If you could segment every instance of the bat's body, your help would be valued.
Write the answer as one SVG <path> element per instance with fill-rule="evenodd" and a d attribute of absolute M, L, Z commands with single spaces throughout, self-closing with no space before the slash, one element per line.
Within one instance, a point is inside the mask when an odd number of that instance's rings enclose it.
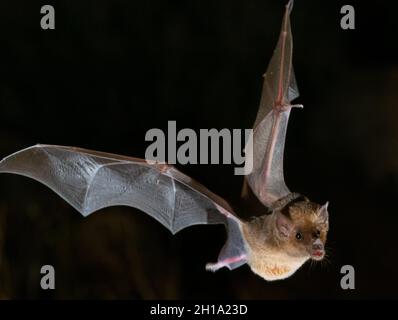
<path fill-rule="evenodd" d="M 291 275 L 309 259 L 320 260 L 324 257 L 324 245 L 328 229 L 328 221 L 327 204 L 323 206 L 310 202 L 308 199 L 298 194 L 290 194 L 287 198 L 287 204 L 280 208 L 275 208 L 272 214 L 257 217 L 244 224 L 243 230 L 244 236 L 249 248 L 247 257 L 248 263 L 252 270 L 254 272 L 267 280 L 275 280 L 287 278 Z M 296 238 L 300 234 L 301 239 Z"/>
<path fill-rule="evenodd" d="M 252 154 L 253 170 L 246 180 L 255 195 L 272 212 L 245 222 L 237 217 L 228 203 L 170 165 L 149 163 L 142 159 L 134 158 L 77 148 L 48 145 L 37 145 L 17 152 L 3 159 L 0 163 L 0 171 L 19 174 L 38 180 L 53 190 L 85 216 L 102 208 L 117 205 L 123 205 L 135 207 L 149 214 L 174 233 L 186 227 L 197 224 L 225 224 L 229 236 L 220 254 L 217 263 L 207 264 L 206 269 L 214 271 L 224 267 L 232 269 L 248 263 L 253 271 L 267 280 L 282 279 L 291 276 L 307 259 L 321 260 L 324 255 L 324 245 L 328 228 L 327 205 L 321 206 L 296 193 L 291 193 L 284 183 L 283 170 L 283 154 L 287 125 L 292 106 L 290 101 L 298 96 L 292 65 L 292 40 L 289 16 L 293 2 L 288 3 L 284 17 L 281 34 L 277 46 L 266 73 L 259 111 L 254 125 L 253 150 L 246 150 L 246 154 Z"/>

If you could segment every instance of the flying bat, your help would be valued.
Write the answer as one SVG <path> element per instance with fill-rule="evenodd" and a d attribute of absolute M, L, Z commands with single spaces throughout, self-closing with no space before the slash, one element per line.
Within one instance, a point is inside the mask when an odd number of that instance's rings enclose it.
<path fill-rule="evenodd" d="M 135 207 L 150 215 L 170 230 L 173 234 L 189 226 L 200 224 L 224 224 L 227 231 L 227 240 L 215 263 L 207 263 L 206 269 L 212 271 L 225 267 L 232 270 L 245 264 L 249 265 L 253 272 L 270 281 L 289 277 L 309 259 L 320 260 L 325 256 L 325 245 L 328 229 L 328 203 L 320 205 L 297 193 L 290 192 L 284 181 L 283 168 L 283 156 L 286 133 L 290 112 L 293 107 L 303 107 L 290 102 L 299 96 L 292 65 L 292 40 L 290 17 L 293 1 L 289 1 L 285 9 L 280 37 L 264 78 L 261 101 L 253 130 L 253 150 L 246 149 L 246 154 L 252 155 L 253 171 L 245 177 L 247 185 L 264 206 L 264 215 L 245 220 L 239 218 L 227 202 L 172 166 L 165 163 L 154 163 L 141 159 L 72 147 L 49 145 L 36 145 L 17 152 L 0 161 L 0 172 L 14 173 L 32 178 L 49 187 L 83 215 L 87 216 L 102 208 L 119 205 Z"/>

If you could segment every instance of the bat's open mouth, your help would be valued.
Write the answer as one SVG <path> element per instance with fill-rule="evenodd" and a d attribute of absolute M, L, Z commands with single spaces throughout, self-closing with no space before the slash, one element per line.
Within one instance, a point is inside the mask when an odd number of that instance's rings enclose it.
<path fill-rule="evenodd" d="M 311 253 L 311 258 L 314 260 L 320 261 L 321 260 L 324 258 L 325 252 L 324 250 L 316 250 Z"/>

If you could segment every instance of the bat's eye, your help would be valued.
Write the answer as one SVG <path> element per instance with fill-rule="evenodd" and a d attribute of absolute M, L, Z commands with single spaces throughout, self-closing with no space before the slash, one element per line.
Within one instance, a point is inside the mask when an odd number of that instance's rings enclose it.
<path fill-rule="evenodd" d="M 295 236 L 297 240 L 302 240 L 303 238 L 302 234 L 299 232 L 295 234 L 297 235 Z"/>

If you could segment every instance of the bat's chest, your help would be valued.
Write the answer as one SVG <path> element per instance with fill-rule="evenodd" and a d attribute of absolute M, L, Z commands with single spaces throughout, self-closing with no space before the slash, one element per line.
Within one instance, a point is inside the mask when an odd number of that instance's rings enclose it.
<path fill-rule="evenodd" d="M 278 255 L 256 254 L 258 255 L 252 255 L 249 260 L 249 264 L 253 272 L 254 272 L 268 281 L 284 279 L 289 277 L 298 269 L 299 269 L 306 260 L 307 259 L 303 259 L 289 258 L 282 254 Z"/>

